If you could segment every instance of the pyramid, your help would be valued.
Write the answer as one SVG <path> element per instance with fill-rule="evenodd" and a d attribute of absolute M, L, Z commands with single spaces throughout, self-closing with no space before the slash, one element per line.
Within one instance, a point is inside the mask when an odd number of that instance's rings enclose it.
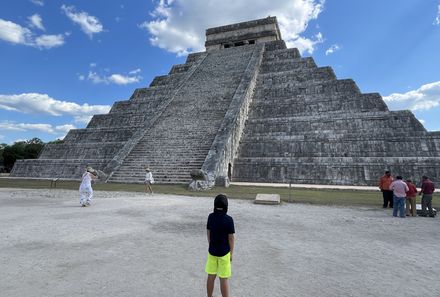
<path fill-rule="evenodd" d="M 115 102 L 108 114 L 95 115 L 84 129 L 70 130 L 62 143 L 47 144 L 37 160 L 18 160 L 12 171 L 11 176 L 46 178 L 79 179 L 85 167 L 89 165 L 101 170 L 108 182 L 138 183 L 144 180 L 144 167 L 148 165 L 158 183 L 191 183 L 191 172 L 200 171 L 210 185 L 227 185 L 228 181 L 356 185 L 375 185 L 385 169 L 417 181 L 425 174 L 435 181 L 440 181 L 440 133 L 427 131 L 410 111 L 389 111 L 379 93 L 362 93 L 352 79 L 337 79 L 331 67 L 318 67 L 312 57 L 302 57 L 296 48 L 288 49 L 281 37 L 276 16 L 257 20 L 206 29 L 205 52 L 189 54 L 185 63 L 173 66 L 168 74 L 155 77 L 149 87 L 136 89 L 129 100 Z"/>

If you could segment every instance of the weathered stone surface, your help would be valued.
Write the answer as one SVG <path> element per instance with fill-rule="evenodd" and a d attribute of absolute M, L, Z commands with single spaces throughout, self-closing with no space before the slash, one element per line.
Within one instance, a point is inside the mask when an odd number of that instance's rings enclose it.
<path fill-rule="evenodd" d="M 257 194 L 255 199 L 254 202 L 255 204 L 259 204 L 274 205 L 280 204 L 280 195 L 278 194 Z"/>
<path fill-rule="evenodd" d="M 389 111 L 379 93 L 363 94 L 352 79 L 338 79 L 330 67 L 318 67 L 312 57 L 301 57 L 298 49 L 288 49 L 280 35 L 275 17 L 208 29 L 206 43 L 207 51 L 188 55 L 186 62 L 172 67 L 167 75 L 156 76 L 148 87 L 136 89 L 129 100 L 115 102 L 108 114 L 94 116 L 85 129 L 70 130 L 63 143 L 46 145 L 38 160 L 17 161 L 11 175 L 20 176 L 79 179 L 86 164 L 101 171 L 109 182 L 142 182 L 144 178 L 144 166 L 148 165 L 158 183 L 190 183 L 194 190 L 211 188 L 214 184 L 226 186 L 232 181 L 365 185 L 375 185 L 385 169 L 418 181 L 422 175 L 428 175 L 435 182 L 440 183 L 440 132 L 428 132 L 410 111 Z M 203 180 L 192 179 L 190 174 L 195 169 L 205 173 Z"/>

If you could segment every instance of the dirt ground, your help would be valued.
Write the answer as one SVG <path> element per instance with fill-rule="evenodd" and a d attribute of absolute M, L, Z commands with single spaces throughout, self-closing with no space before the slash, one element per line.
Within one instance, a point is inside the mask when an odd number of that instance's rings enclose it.
<path fill-rule="evenodd" d="M 79 207 L 78 192 L 68 190 L 44 190 L 0 189 L 0 296 L 160 296 L 205 296 L 205 278 L 204 267 L 207 251 L 206 220 L 213 207 L 213 199 L 155 194 L 151 196 L 140 193 L 116 192 L 96 192 L 93 206 L 85 208 Z M 236 248 L 233 261 L 233 275 L 231 279 L 231 296 L 440 296 L 440 222 L 439 218 L 393 218 L 389 209 L 383 210 L 379 198 L 377 208 L 347 208 L 284 203 L 278 206 L 256 205 L 244 200 L 230 200 L 229 213 L 235 220 L 236 234 Z M 217 281 L 214 296 L 221 296 Z"/>

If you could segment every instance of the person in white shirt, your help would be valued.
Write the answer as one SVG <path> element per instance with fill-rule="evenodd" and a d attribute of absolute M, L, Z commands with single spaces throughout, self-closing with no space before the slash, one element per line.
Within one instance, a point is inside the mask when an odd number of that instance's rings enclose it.
<path fill-rule="evenodd" d="M 152 196 L 153 192 L 151 185 L 152 184 L 154 183 L 154 179 L 152 173 L 147 165 L 145 168 L 146 173 L 145 178 L 144 184 L 145 182 L 145 190 L 147 194 L 149 191 Z"/>
<path fill-rule="evenodd" d="M 82 180 L 79 188 L 80 196 L 80 203 L 82 207 L 90 206 L 93 196 L 93 190 L 91 185 L 92 181 L 96 179 L 97 178 L 97 174 L 95 170 L 91 167 L 87 165 L 86 170 L 82 176 Z"/>
<path fill-rule="evenodd" d="M 405 206 L 406 194 L 409 190 L 409 189 L 406 183 L 402 181 L 402 176 L 397 176 L 395 182 L 394 180 L 391 184 L 389 189 L 393 191 L 394 198 L 393 196 L 394 201 L 393 206 L 393 216 L 397 218 L 397 213 L 399 210 L 399 215 L 402 219 L 406 217 L 405 212 Z"/>

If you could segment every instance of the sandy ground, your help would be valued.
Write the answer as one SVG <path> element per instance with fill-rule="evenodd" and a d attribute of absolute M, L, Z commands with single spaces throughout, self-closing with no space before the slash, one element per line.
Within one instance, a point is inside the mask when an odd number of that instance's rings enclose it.
<path fill-rule="evenodd" d="M 162 195 L 147 196 L 140 193 L 110 192 L 96 192 L 93 207 L 79 208 L 78 192 L 66 190 L 40 190 L 0 189 L 0 296 L 205 296 L 205 279 L 204 266 L 207 249 L 205 223 L 213 202 L 212 198 L 202 198 Z M 301 204 L 284 204 L 277 206 L 256 205 L 244 200 L 230 200 L 229 214 L 234 217 L 236 228 L 236 249 L 233 261 L 233 276 L 231 280 L 231 296 L 440 296 L 440 239 L 438 218 L 393 218 L 389 209 L 381 209 L 379 196 L 377 209 L 316 206 Z M 220 296 L 217 281 L 214 296 Z"/>

